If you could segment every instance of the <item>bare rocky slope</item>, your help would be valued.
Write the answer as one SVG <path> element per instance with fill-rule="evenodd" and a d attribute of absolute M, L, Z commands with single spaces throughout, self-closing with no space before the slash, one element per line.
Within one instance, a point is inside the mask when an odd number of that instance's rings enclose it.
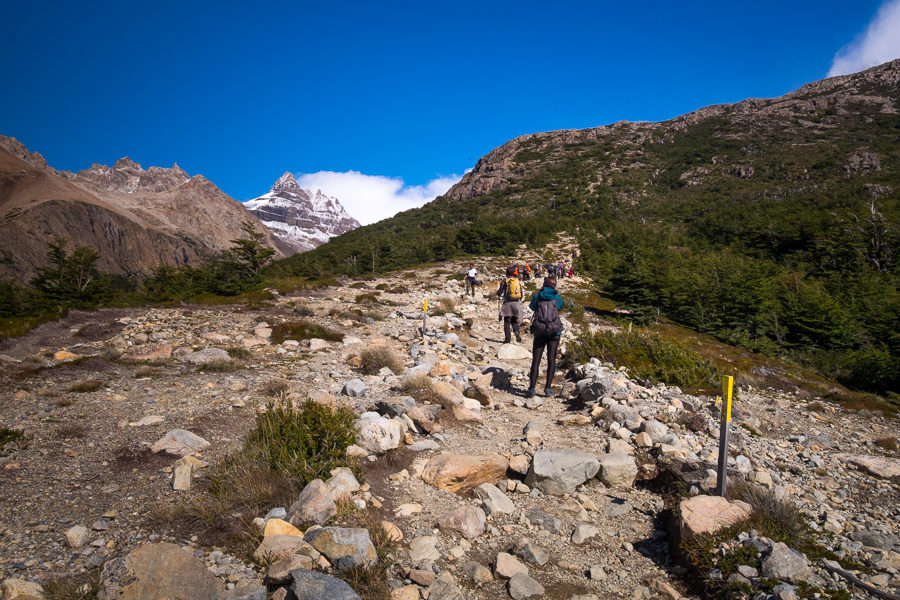
<path fill-rule="evenodd" d="M 358 509 L 390 522 L 398 542 L 389 576 L 392 598 L 441 600 L 515 598 L 579 599 L 699 597 L 688 572 L 676 559 L 672 512 L 685 497 L 705 498 L 714 483 L 718 414 L 713 399 L 635 380 L 623 369 L 594 360 L 557 376 L 552 397 L 526 398 L 530 335 L 522 346 L 503 344 L 491 287 L 506 263 L 503 258 L 477 263 L 487 282 L 476 298 L 463 298 L 462 263 L 448 263 L 271 299 L 264 307 L 146 309 L 77 313 L 1 345 L 0 426 L 27 432 L 27 443 L 8 443 L 0 462 L 0 577 L 8 587 L 37 586 L 56 575 L 104 566 L 100 598 L 128 598 L 119 558 L 128 555 L 132 565 L 164 564 L 155 585 L 193 585 L 193 598 L 264 598 L 267 590 L 275 598 L 356 598 L 330 577 L 349 564 L 370 561 L 367 530 L 344 529 L 346 513 L 299 531 L 286 524 L 337 498 L 349 498 Z M 841 560 L 855 560 L 856 576 L 885 592 L 900 590 L 900 460 L 895 450 L 874 443 L 898 434 L 896 418 L 847 410 L 798 391 L 746 388 L 737 389 L 731 464 L 731 481 L 744 480 L 793 505 L 819 542 Z M 341 472 L 294 505 L 252 515 L 260 526 L 258 562 L 181 534 L 152 516 L 206 494 L 205 465 L 233 453 L 273 394 L 351 407 L 358 415 L 363 487 Z M 701 577 L 758 590 L 767 598 L 813 597 L 816 589 L 865 596 L 817 559 L 801 555 L 749 528 L 711 551 L 723 561 Z M 308 317 L 342 334 L 344 341 L 302 340 L 270 341 L 274 325 Z M 404 365 L 369 376 L 359 372 L 361 352 L 374 347 L 396 352 Z M 159 440 L 174 429 L 188 430 L 204 440 L 183 439 L 194 458 L 166 455 Z M 406 396 L 404 380 L 425 378 L 434 389 L 433 403 Z M 429 318 L 422 336 L 421 303 L 425 298 L 451 312 Z M 567 324 L 564 345 L 582 328 L 611 327 L 591 314 L 583 325 Z M 591 285 L 577 277 L 560 282 L 563 297 Z M 201 370 L 203 361 L 218 361 L 215 369 Z M 678 471 L 685 481 L 676 485 L 669 475 Z"/>
<path fill-rule="evenodd" d="M 30 151 L 13 138 L 0 137 L 0 252 L 5 257 L 0 266 L 0 276 L 26 283 L 47 261 L 47 244 L 55 239 L 69 240 L 69 249 L 81 246 L 91 247 L 101 255 L 97 266 L 103 271 L 119 274 L 146 274 L 159 265 L 197 264 L 204 256 L 229 248 L 231 240 L 241 237 L 241 224 L 246 221 L 254 222 L 282 257 L 291 252 L 239 203 L 199 174 L 191 178 L 176 165 L 170 169 L 155 167 L 146 169 L 124 157 L 111 166 L 97 165 L 78 173 L 58 171 L 48 166 L 41 155 Z"/>

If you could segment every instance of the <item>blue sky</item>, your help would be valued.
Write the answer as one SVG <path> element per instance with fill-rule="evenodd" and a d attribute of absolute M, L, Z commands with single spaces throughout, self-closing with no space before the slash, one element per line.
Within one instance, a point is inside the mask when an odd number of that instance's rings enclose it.
<path fill-rule="evenodd" d="M 709 104 L 781 95 L 836 69 L 857 69 L 898 56 L 900 1 L 620 2 L 359 2 L 207 3 L 19 2 L 6 5 L 0 27 L 4 90 L 0 97 L 0 134 L 14 136 L 62 170 L 78 170 L 127 155 L 146 166 L 177 163 L 191 174 L 203 174 L 240 201 L 261 195 L 284 170 L 306 175 L 304 183 L 330 185 L 335 196 L 342 176 L 355 180 L 354 205 L 364 206 L 367 186 L 372 183 L 368 204 L 388 212 L 420 203 L 474 164 L 480 156 L 517 135 L 554 129 L 591 127 L 622 120 L 664 120 Z"/>

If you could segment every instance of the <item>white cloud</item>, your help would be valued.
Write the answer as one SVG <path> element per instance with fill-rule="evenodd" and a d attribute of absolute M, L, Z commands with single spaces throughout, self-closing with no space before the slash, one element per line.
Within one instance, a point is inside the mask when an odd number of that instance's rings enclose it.
<path fill-rule="evenodd" d="M 461 176 L 455 175 L 439 177 L 423 185 L 407 186 L 401 178 L 364 174 L 357 171 L 338 172 L 322 171 L 308 174 L 299 173 L 295 176 L 300 187 L 314 191 L 320 189 L 324 194 L 337 198 L 346 209 L 349 214 L 365 225 L 390 217 L 399 212 L 421 206 L 445 192 L 454 184 L 460 180 Z"/>
<path fill-rule="evenodd" d="M 900 0 L 887 0 L 882 6 L 863 34 L 853 42 L 840 50 L 834 57 L 828 76 L 844 75 L 857 72 L 889 61 L 900 57 Z"/>

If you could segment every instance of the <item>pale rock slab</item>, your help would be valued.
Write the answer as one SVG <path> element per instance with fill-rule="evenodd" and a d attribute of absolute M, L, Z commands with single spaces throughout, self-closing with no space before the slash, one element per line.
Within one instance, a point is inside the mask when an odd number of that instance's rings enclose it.
<path fill-rule="evenodd" d="M 508 497 L 498 488 L 494 485 L 489 483 L 485 483 L 476 487 L 473 493 L 476 498 L 481 501 L 486 515 L 503 514 L 510 514 L 515 512 L 516 508 L 512 500 Z"/>
<path fill-rule="evenodd" d="M 506 472 L 508 464 L 505 458 L 497 454 L 475 456 L 467 455 L 439 455 L 429 460 L 422 473 L 422 478 L 425 482 L 438 488 L 461 494 L 467 493 L 482 483 L 497 483 L 502 479 Z"/>
<path fill-rule="evenodd" d="M 101 577 L 101 587 L 98 600 L 140 600 L 146 598 L 190 598 L 196 600 L 217 600 L 224 590 L 223 582 L 215 577 L 198 558 L 183 551 L 179 545 L 168 543 L 147 543 L 123 557 L 109 561 L 104 565 Z"/>
<path fill-rule="evenodd" d="M 634 457 L 624 453 L 610 453 L 600 456 L 600 479 L 605 485 L 615 488 L 627 488 L 632 486 L 637 475 L 638 469 Z"/>
<path fill-rule="evenodd" d="M 730 502 L 725 498 L 719 496 L 699 495 L 682 501 L 679 506 L 680 518 L 680 528 L 682 540 L 691 536 L 706 533 L 712 533 L 746 519 L 752 514 L 752 507 L 745 502 L 739 501 Z"/>
<path fill-rule="evenodd" d="M 549 449 L 536 452 L 525 480 L 525 484 L 547 494 L 560 496 L 566 494 L 573 494 L 577 487 L 595 476 L 600 468 L 600 463 L 595 456 L 577 449 Z"/>
<path fill-rule="evenodd" d="M 512 555 L 504 552 L 497 553 L 495 562 L 494 573 L 495 577 L 506 579 L 510 579 L 517 574 L 528 574 L 528 568 Z"/>
<path fill-rule="evenodd" d="M 403 438 L 403 433 L 401 425 L 395 421 L 382 416 L 375 412 L 367 412 L 362 414 L 356 422 L 356 427 L 358 434 L 356 444 L 375 454 L 383 454 L 388 451 L 397 448 Z"/>
<path fill-rule="evenodd" d="M 508 583 L 508 590 L 510 597 L 514 600 L 530 600 L 540 598 L 544 595 L 545 591 L 542 585 L 525 573 L 519 573 L 512 576 Z"/>
<path fill-rule="evenodd" d="M 300 526 L 312 523 L 322 525 L 337 514 L 337 508 L 328 488 L 322 480 L 316 479 L 309 483 L 301 492 L 297 500 L 288 509 L 289 522 L 296 526 Z"/>
<path fill-rule="evenodd" d="M 530 360 L 532 357 L 531 352 L 522 346 L 514 344 L 502 344 L 497 352 L 497 358 L 500 360 Z"/>
<path fill-rule="evenodd" d="M 172 429 L 150 447 L 153 453 L 164 451 L 169 454 L 184 456 L 195 454 L 207 448 L 210 444 L 207 440 L 189 431 L 181 429 Z"/>
<path fill-rule="evenodd" d="M 346 582 L 340 580 L 315 571 L 301 568 L 290 571 L 292 580 L 291 589 L 297 600 L 360 600 L 360 598 Z"/>
<path fill-rule="evenodd" d="M 484 533 L 486 520 L 485 512 L 480 508 L 475 507 L 468 505 L 463 505 L 445 514 L 439 518 L 438 523 L 439 527 L 443 530 L 457 531 L 467 539 L 473 539 Z"/>
<path fill-rule="evenodd" d="M 377 555 L 367 529 L 360 528 L 325 527 L 310 531 L 305 535 L 304 540 L 320 552 L 333 564 L 335 569 L 342 571 L 356 566 L 371 567 L 377 563 Z"/>

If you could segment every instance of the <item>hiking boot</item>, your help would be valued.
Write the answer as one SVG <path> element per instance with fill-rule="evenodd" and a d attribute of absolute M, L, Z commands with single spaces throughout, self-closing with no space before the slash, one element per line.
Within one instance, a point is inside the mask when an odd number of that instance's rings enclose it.
<path fill-rule="evenodd" d="M 526 393 L 526 397 L 530 399 L 535 397 L 536 393 L 534 388 L 529 388 Z"/>
<path fill-rule="evenodd" d="M 521 335 L 516 335 L 516 340 L 519 344 L 520 343 L 522 342 L 522 338 Z"/>
<path fill-rule="evenodd" d="M 545 397 L 550 397 L 553 395 L 551 387 L 545 387 L 543 392 Z"/>

